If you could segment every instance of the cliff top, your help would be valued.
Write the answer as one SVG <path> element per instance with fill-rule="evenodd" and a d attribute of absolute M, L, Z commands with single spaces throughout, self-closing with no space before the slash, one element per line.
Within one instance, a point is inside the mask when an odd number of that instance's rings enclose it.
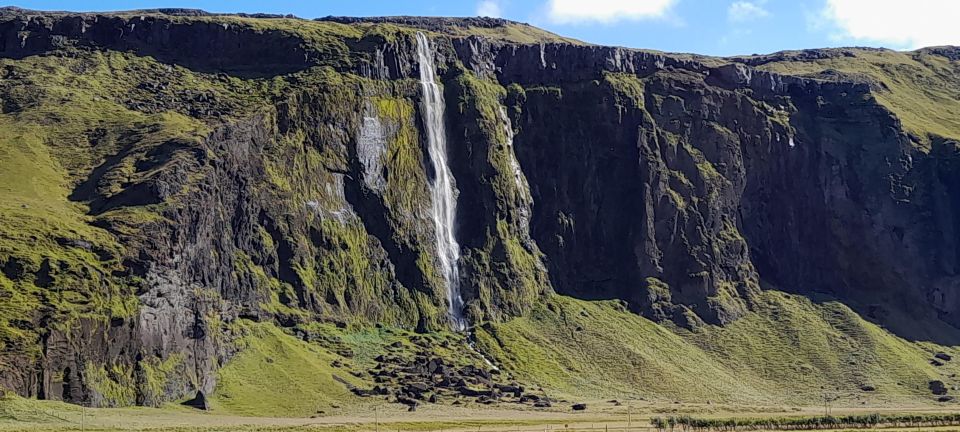
<path fill-rule="evenodd" d="M 626 48 L 635 51 L 655 52 L 669 57 L 701 63 L 713 67 L 733 62 L 776 73 L 820 80 L 868 83 L 880 101 L 898 115 L 917 144 L 924 148 L 936 137 L 960 138 L 960 85 L 955 78 L 960 72 L 960 48 L 952 46 L 922 48 L 914 51 L 896 51 L 882 48 L 852 47 L 796 50 L 743 56 L 717 57 Z M 325 52 L 342 45 L 344 39 L 361 39 L 371 35 L 389 39 L 403 31 L 424 30 L 458 37 L 479 36 L 504 43 L 523 44 L 556 43 L 583 46 L 587 43 L 555 34 L 528 24 L 498 18 L 476 17 L 427 17 L 405 16 L 371 17 L 347 17 L 331 16 L 310 20 L 288 15 L 262 14 L 219 14 L 196 9 L 170 8 L 107 12 L 36 11 L 13 7 L 0 8 L 0 21 L 20 18 L 111 17 L 134 19 L 149 16 L 160 17 L 176 21 L 204 22 L 237 25 L 251 29 L 257 33 L 272 32 L 287 36 L 288 43 L 314 47 Z"/>

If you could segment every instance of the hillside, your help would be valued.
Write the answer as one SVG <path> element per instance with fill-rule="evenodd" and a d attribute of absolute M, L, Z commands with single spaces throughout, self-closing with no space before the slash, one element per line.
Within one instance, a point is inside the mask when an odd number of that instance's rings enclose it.
<path fill-rule="evenodd" d="M 816 405 L 827 390 L 849 405 L 952 403 L 931 382 L 956 395 L 960 334 L 957 227 L 960 220 L 960 57 L 952 46 L 900 52 L 861 48 L 814 50 L 735 58 L 711 58 L 589 45 L 519 23 L 496 19 L 403 17 L 303 19 L 261 15 L 221 15 L 181 9 L 89 14 L 3 9 L 0 22 L 0 387 L 24 397 L 101 407 L 159 406 L 203 396 L 213 410 L 243 415 L 304 417 L 382 399 L 408 405 L 459 403 L 533 408 L 539 401 L 620 398 L 696 402 Z"/>

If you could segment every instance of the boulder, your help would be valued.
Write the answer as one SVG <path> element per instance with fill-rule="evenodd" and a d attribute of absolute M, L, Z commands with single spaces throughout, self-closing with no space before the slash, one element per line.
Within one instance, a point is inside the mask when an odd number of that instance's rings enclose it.
<path fill-rule="evenodd" d="M 489 390 L 481 390 L 475 389 L 465 386 L 461 386 L 456 390 L 461 394 L 465 396 L 469 396 L 473 397 L 482 396 L 490 397 L 493 393 Z"/>
<path fill-rule="evenodd" d="M 585 403 L 579 403 L 572 405 L 572 409 L 575 411 L 582 411 L 586 410 L 587 406 Z"/>
<path fill-rule="evenodd" d="M 209 406 L 206 397 L 202 391 L 197 391 L 197 392 L 194 398 L 189 400 L 182 403 L 182 405 L 189 406 L 197 409 L 204 410 L 208 410 Z"/>
<path fill-rule="evenodd" d="M 427 392 L 431 390 L 430 386 L 424 383 L 420 382 L 413 382 L 415 383 L 410 383 L 405 386 L 404 390 L 409 393 L 417 395 L 418 397 Z"/>
<path fill-rule="evenodd" d="M 928 387 L 931 392 L 936 395 L 945 395 L 948 390 L 943 381 L 937 380 L 933 380 L 928 383 Z"/>
<path fill-rule="evenodd" d="M 397 402 L 408 406 L 411 408 L 410 411 L 414 411 L 416 406 L 419 405 L 419 401 L 416 400 L 402 395 L 397 397 Z"/>
<path fill-rule="evenodd" d="M 946 353 L 942 352 L 938 352 L 933 356 L 936 358 L 945 361 L 951 361 L 953 357 Z"/>

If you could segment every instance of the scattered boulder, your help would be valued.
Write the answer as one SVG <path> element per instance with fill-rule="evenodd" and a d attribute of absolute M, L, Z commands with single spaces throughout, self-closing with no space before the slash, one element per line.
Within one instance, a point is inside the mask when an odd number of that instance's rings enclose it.
<path fill-rule="evenodd" d="M 368 397 L 374 394 L 371 390 L 358 388 L 357 387 L 353 387 L 349 390 L 357 396 L 364 397 Z"/>
<path fill-rule="evenodd" d="M 876 387 L 872 385 L 868 384 L 864 384 L 860 386 L 860 389 L 865 392 L 872 392 L 876 391 Z"/>
<path fill-rule="evenodd" d="M 504 393 L 509 393 L 514 395 L 514 397 L 521 397 L 523 391 L 523 387 L 515 384 L 506 385 L 502 384 L 495 384 L 495 388 Z"/>
<path fill-rule="evenodd" d="M 586 410 L 587 406 L 585 403 L 579 403 L 572 405 L 572 409 L 575 411 L 581 411 Z"/>
<path fill-rule="evenodd" d="M 934 354 L 935 359 L 936 358 L 945 361 L 951 361 L 953 357 L 946 353 L 942 352 L 938 352 Z"/>
<path fill-rule="evenodd" d="M 536 403 L 536 402 L 540 401 L 540 397 L 534 394 L 525 394 L 520 397 L 519 403 L 523 403 L 532 402 Z"/>
<path fill-rule="evenodd" d="M 934 366 L 939 367 L 944 365 L 944 363 L 939 360 L 935 358 L 933 359 L 931 359 L 929 363 Z"/>
<path fill-rule="evenodd" d="M 410 411 L 415 411 L 416 406 L 419 405 L 419 401 L 416 400 L 405 396 L 398 396 L 397 398 L 397 402 L 406 405 L 411 408 Z"/>
<path fill-rule="evenodd" d="M 410 383 L 405 386 L 404 389 L 406 392 L 414 395 L 418 398 L 422 397 L 423 394 L 430 391 L 431 387 L 424 383 L 420 382 L 413 382 L 415 383 Z"/>
<path fill-rule="evenodd" d="M 461 394 L 465 396 L 475 397 L 482 396 L 490 397 L 493 393 L 489 390 L 479 390 L 475 389 L 465 386 L 461 386 L 456 390 Z"/>
<path fill-rule="evenodd" d="M 928 387 L 931 392 L 936 395 L 946 395 L 948 390 L 943 381 L 937 380 L 933 380 L 928 383 Z"/>
<path fill-rule="evenodd" d="M 208 402 L 203 392 L 198 390 L 194 398 L 184 402 L 181 404 L 183 405 L 191 407 L 202 410 L 209 410 Z"/>
<path fill-rule="evenodd" d="M 937 400 L 939 402 L 943 403 L 950 402 L 954 400 L 954 398 L 953 396 L 945 395 L 944 396 L 940 396 Z"/>
<path fill-rule="evenodd" d="M 538 401 L 534 403 L 534 407 L 539 408 L 548 408 L 552 406 L 550 402 L 545 400 L 538 400 Z"/>

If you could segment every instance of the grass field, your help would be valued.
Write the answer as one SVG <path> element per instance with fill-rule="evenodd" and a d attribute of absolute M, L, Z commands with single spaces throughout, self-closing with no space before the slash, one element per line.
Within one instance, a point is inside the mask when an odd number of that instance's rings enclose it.
<path fill-rule="evenodd" d="M 736 419 L 743 425 L 749 420 L 812 418 L 823 415 L 824 407 L 802 407 L 742 406 L 714 404 L 667 404 L 640 400 L 606 401 L 587 401 L 588 409 L 582 412 L 571 411 L 569 405 L 557 406 L 547 410 L 490 408 L 486 407 L 429 406 L 412 413 L 393 404 L 387 404 L 345 408 L 344 412 L 322 417 L 251 417 L 213 412 L 206 413 L 174 405 L 157 408 L 84 409 L 77 406 L 54 402 L 7 398 L 0 402 L 0 431 L 31 431 L 76 430 L 96 431 L 145 430 L 202 431 L 281 431 L 292 430 L 353 431 L 406 431 L 415 432 L 438 431 L 517 432 L 562 431 L 657 431 L 651 420 L 655 418 L 682 417 L 721 423 L 725 420 Z M 859 407 L 830 407 L 833 416 L 877 414 L 883 416 L 906 413 L 924 416 L 947 414 L 940 406 L 913 406 L 908 408 L 887 406 L 867 409 Z M 960 430 L 956 427 L 930 427 L 921 430 Z M 915 428 L 889 427 L 883 430 L 919 430 Z"/>

